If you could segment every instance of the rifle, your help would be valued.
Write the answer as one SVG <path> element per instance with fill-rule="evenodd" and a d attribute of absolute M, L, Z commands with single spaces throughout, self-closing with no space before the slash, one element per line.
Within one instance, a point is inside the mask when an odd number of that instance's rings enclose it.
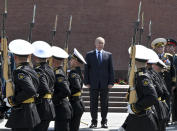
<path fill-rule="evenodd" d="M 13 86 L 11 72 L 10 61 L 8 55 L 8 51 L 7 38 L 5 28 L 5 21 L 7 17 L 7 0 L 5 0 L 5 10 L 3 14 L 2 15 L 3 19 L 2 17 L 2 22 L 1 37 L 1 50 L 2 60 L 1 58 L 2 62 L 2 68 L 3 78 L 5 81 L 6 97 L 9 97 L 14 95 L 14 91 Z"/>
<path fill-rule="evenodd" d="M 147 47 L 150 47 L 149 42 L 150 44 L 151 39 L 151 35 L 152 35 L 151 31 L 152 27 L 152 23 L 150 19 L 149 26 L 149 33 L 147 37 L 147 45 L 146 43 Z"/>
<path fill-rule="evenodd" d="M 32 43 L 32 30 L 34 27 L 35 23 L 36 9 L 36 4 L 34 4 L 33 12 L 32 23 L 31 21 L 30 26 L 28 38 L 28 42 Z M 31 61 L 31 54 L 28 59 L 28 63 L 29 62 L 32 67 L 33 65 Z"/>
<path fill-rule="evenodd" d="M 53 30 L 51 31 L 52 37 L 51 46 L 53 46 L 54 45 L 54 41 L 56 33 L 57 25 L 58 19 L 58 15 L 56 15 L 54 26 Z M 52 58 L 53 57 L 49 58 L 49 65 L 52 66 Z"/>
<path fill-rule="evenodd" d="M 142 16 L 141 26 L 139 30 L 140 31 L 139 34 L 139 40 L 138 44 L 141 45 L 142 43 L 142 37 L 144 30 L 144 13 L 143 11 Z"/>
<path fill-rule="evenodd" d="M 132 40 L 131 49 L 131 55 L 130 53 L 131 60 L 129 70 L 129 92 L 130 90 L 129 95 L 129 104 L 135 103 L 137 100 L 137 95 L 136 90 L 134 86 L 134 82 L 135 70 L 135 60 L 136 48 L 135 44 L 136 46 L 136 37 L 140 21 L 141 4 L 141 1 L 140 1 L 138 14 L 138 18 L 136 22 L 135 23 L 134 28 L 134 32 Z"/>
<path fill-rule="evenodd" d="M 71 33 L 72 17 L 72 14 L 70 17 L 69 27 L 67 31 L 66 30 L 67 34 L 66 32 L 66 37 L 64 49 L 68 54 L 68 48 L 69 36 Z M 66 74 L 67 74 L 67 73 L 68 59 L 65 59 L 64 62 L 64 70 Z"/>
<path fill-rule="evenodd" d="M 34 4 L 33 12 L 32 23 L 31 21 L 30 26 L 29 33 L 28 40 L 31 44 L 32 40 L 32 30 L 34 27 L 35 23 L 36 9 L 36 4 Z"/>

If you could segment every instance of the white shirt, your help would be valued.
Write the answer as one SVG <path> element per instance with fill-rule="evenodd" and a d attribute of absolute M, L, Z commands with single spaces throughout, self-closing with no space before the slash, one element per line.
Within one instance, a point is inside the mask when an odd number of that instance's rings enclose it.
<path fill-rule="evenodd" d="M 102 56 L 103 50 L 99 51 L 96 49 L 96 55 L 98 60 L 98 52 L 100 52 L 100 57 L 102 62 Z"/>

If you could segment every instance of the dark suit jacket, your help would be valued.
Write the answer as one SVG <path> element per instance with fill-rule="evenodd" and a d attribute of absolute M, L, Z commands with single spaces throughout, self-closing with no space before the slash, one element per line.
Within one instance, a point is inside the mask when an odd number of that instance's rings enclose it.
<path fill-rule="evenodd" d="M 100 88 L 105 89 L 107 88 L 109 84 L 113 85 L 114 83 L 114 76 L 112 60 L 112 54 L 103 50 L 102 55 L 102 63 L 100 64 L 99 65 L 98 60 L 96 54 L 96 50 L 88 52 L 86 56 L 86 60 L 87 64 L 86 63 L 85 68 L 84 81 L 85 85 L 89 84 L 91 85 L 91 89 L 98 89 L 100 85 Z"/>

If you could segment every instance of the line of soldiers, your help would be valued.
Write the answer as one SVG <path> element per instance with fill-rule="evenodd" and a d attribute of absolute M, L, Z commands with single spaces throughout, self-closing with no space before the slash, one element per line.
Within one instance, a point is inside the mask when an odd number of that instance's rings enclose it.
<path fill-rule="evenodd" d="M 146 48 L 145 46 L 140 45 L 136 45 L 135 63 L 136 69 L 135 78 L 134 83 L 135 81 L 135 89 L 137 93 L 137 101 L 132 104 L 128 104 L 127 111 L 129 114 L 122 126 L 117 131 L 165 131 L 168 124 L 170 120 L 171 114 L 172 112 L 172 122 L 177 122 L 177 105 L 176 107 L 177 102 L 176 97 L 177 97 L 176 80 L 176 72 L 175 63 L 177 60 L 175 53 L 175 49 L 177 42 L 172 39 L 158 38 L 152 41 L 151 45 L 153 49 Z M 131 52 L 131 48 L 129 48 L 129 55 Z M 165 54 L 165 46 L 167 52 Z"/>
<path fill-rule="evenodd" d="M 86 63 L 82 55 L 75 48 L 73 53 L 69 58 L 71 70 L 66 74 L 63 69 L 63 61 L 69 57 L 67 52 L 60 48 L 55 46 L 51 46 L 47 43 L 43 41 L 38 41 L 31 43 L 21 39 L 17 39 L 10 42 L 9 47 L 10 52 L 14 53 L 15 64 L 16 62 L 16 68 L 13 72 L 14 95 L 4 99 L 6 106 L 11 108 L 11 112 L 8 120 L 5 127 L 12 128 L 12 131 L 47 131 L 49 126 L 50 121 L 55 120 L 55 131 L 79 131 L 80 121 L 81 117 L 84 111 L 83 103 L 81 98 L 81 94 L 83 83 L 83 78 L 80 67 Z M 49 58 L 53 60 L 52 67 L 47 62 Z M 30 57 L 32 54 L 33 63 L 31 62 Z"/>

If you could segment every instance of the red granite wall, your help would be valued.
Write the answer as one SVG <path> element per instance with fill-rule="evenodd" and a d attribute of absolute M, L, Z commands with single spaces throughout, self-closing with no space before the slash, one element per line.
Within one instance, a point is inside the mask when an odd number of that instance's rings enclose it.
<path fill-rule="evenodd" d="M 38 40 L 51 41 L 50 32 L 52 28 L 56 14 L 58 14 L 58 25 L 56 37 L 56 45 L 63 47 L 65 39 L 66 32 L 65 32 L 68 27 L 69 15 L 73 14 L 73 20 L 72 33 L 70 39 L 70 51 L 75 47 L 85 55 L 87 51 L 94 49 L 94 39 L 99 36 L 105 37 L 106 41 L 105 49 L 113 53 L 114 64 L 115 70 L 127 70 L 128 56 L 127 49 L 130 45 L 130 43 L 133 31 L 133 23 L 137 18 L 139 0 L 35 0 L 37 4 L 37 10 L 36 23 L 35 27 L 33 31 L 33 41 Z M 177 39 L 177 0 L 142 0 L 143 4 L 142 6 L 145 16 L 145 30 L 143 39 L 145 40 L 148 33 L 148 24 L 150 19 L 152 19 L 152 38 L 161 37 L 169 37 Z M 29 30 L 29 22 L 31 22 L 32 16 L 33 4 L 33 0 L 8 0 L 8 17 L 6 25 L 8 35 L 10 40 L 14 39 L 19 38 L 27 39 Z M 0 12 L 2 12 L 4 0 L 0 0 Z"/>

